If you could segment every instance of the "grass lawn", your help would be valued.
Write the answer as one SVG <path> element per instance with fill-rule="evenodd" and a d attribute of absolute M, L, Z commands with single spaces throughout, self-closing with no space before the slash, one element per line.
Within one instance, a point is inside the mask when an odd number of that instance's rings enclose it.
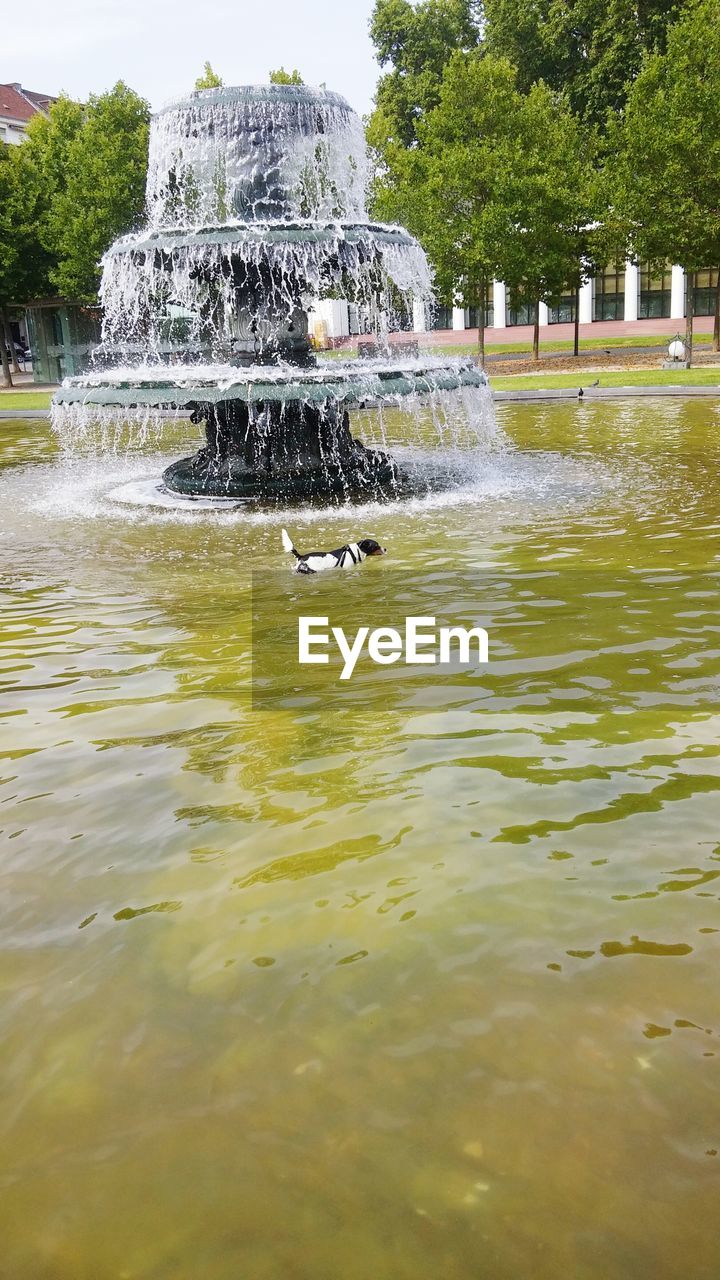
<path fill-rule="evenodd" d="M 668 335 L 636 336 L 625 335 L 621 337 L 580 339 L 579 354 L 596 351 L 666 347 L 671 339 Z M 430 332 L 419 336 L 422 351 L 441 356 L 473 356 L 476 352 L 476 342 L 454 343 L 443 345 L 432 345 Z M 530 356 L 532 352 L 532 341 L 526 340 L 501 344 L 486 340 L 486 354 L 526 354 Z M 572 352 L 574 345 L 572 340 L 550 340 L 541 341 L 540 352 Z M 339 359 L 355 358 L 356 350 L 343 348 L 319 352 L 324 358 Z M 695 334 L 694 345 L 709 348 L 712 342 L 712 334 Z"/>
<path fill-rule="evenodd" d="M 720 366 L 713 368 L 701 368 L 674 371 L 657 369 L 618 371 L 596 374 L 584 372 L 493 377 L 490 370 L 491 384 L 494 390 L 555 389 L 587 387 L 597 379 L 600 387 L 688 385 L 686 386 L 717 386 L 720 394 Z"/>
<path fill-rule="evenodd" d="M 51 392 L 33 392 L 0 390 L 0 409 L 43 409 L 50 407 Z"/>
<path fill-rule="evenodd" d="M 662 335 L 649 336 L 581 339 L 579 346 L 580 355 L 587 352 L 630 349 L 648 347 L 666 347 L 672 338 Z M 503 344 L 486 342 L 486 354 L 532 354 L 532 344 L 529 340 Z M 437 355 L 475 355 L 477 344 L 473 343 L 429 346 L 428 350 Z M 563 353 L 572 352 L 574 345 L 572 340 L 547 340 L 540 343 L 540 353 L 558 352 Z M 694 336 L 694 346 L 711 347 L 712 335 L 704 334 Z"/>

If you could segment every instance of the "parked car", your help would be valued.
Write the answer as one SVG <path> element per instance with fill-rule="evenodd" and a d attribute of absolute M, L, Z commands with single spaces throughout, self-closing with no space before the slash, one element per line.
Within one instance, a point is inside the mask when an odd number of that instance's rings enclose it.
<path fill-rule="evenodd" d="M 30 349 L 23 346 L 22 344 L 15 342 L 14 344 L 15 356 L 19 363 L 24 364 L 31 362 L 32 356 Z M 6 351 L 9 358 L 11 354 L 11 351 L 6 342 Z"/>

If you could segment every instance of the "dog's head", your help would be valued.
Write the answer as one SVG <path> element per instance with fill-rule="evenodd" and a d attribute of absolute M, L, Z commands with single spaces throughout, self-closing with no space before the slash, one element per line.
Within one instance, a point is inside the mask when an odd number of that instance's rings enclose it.
<path fill-rule="evenodd" d="M 386 553 L 386 549 L 381 547 L 377 541 L 371 538 L 365 538 L 357 544 L 360 550 L 365 557 L 376 555 L 381 555 Z"/>

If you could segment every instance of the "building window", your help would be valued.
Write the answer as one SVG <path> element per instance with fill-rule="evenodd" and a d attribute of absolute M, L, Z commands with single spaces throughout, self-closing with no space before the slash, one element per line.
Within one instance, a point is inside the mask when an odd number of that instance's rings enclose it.
<path fill-rule="evenodd" d="M 493 291 L 492 284 L 487 284 L 485 294 L 485 327 L 492 327 L 494 323 L 494 314 Z M 467 312 L 468 319 L 467 324 L 470 329 L 479 327 L 479 307 L 470 307 Z"/>
<path fill-rule="evenodd" d="M 718 269 L 709 269 L 695 273 L 694 307 L 695 315 L 702 316 L 715 315 L 716 294 L 718 282 Z"/>
<path fill-rule="evenodd" d="M 64 339 L 60 314 L 59 310 L 53 308 L 49 313 L 49 317 L 50 321 L 52 338 L 52 344 L 60 347 L 63 345 Z"/>
<path fill-rule="evenodd" d="M 638 278 L 639 282 L 638 319 L 655 318 L 666 318 L 671 316 L 671 291 L 672 271 L 669 265 L 659 271 L 651 271 L 649 263 L 644 263 L 639 266 Z"/>
<path fill-rule="evenodd" d="M 434 330 L 443 330 L 452 329 L 452 307 L 441 305 L 437 305 L 432 312 L 430 327 Z"/>
<path fill-rule="evenodd" d="M 526 298 L 521 291 L 513 292 L 508 291 L 506 313 L 506 326 L 512 326 L 533 325 L 535 317 L 535 305 Z"/>
<path fill-rule="evenodd" d="M 560 296 L 555 305 L 548 305 L 548 324 L 567 323 L 574 323 L 576 310 L 576 295 L 574 291 Z"/>
<path fill-rule="evenodd" d="M 624 295 L 625 273 L 624 265 L 619 271 L 615 264 L 609 266 L 599 275 L 595 277 L 595 282 L 593 317 L 594 321 L 611 320 L 622 320 L 624 316 Z"/>

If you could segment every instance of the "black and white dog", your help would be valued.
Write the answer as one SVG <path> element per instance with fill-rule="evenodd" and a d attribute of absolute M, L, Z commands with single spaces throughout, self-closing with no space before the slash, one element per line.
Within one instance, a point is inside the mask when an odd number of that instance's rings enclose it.
<path fill-rule="evenodd" d="M 316 551 L 300 555 L 287 532 L 283 527 L 281 536 L 284 550 L 294 556 L 296 561 L 295 571 L 304 574 L 311 574 L 327 570 L 352 567 L 367 557 L 385 554 L 385 550 L 374 539 L 366 538 L 356 543 L 348 543 L 338 549 L 330 551 Z"/>

